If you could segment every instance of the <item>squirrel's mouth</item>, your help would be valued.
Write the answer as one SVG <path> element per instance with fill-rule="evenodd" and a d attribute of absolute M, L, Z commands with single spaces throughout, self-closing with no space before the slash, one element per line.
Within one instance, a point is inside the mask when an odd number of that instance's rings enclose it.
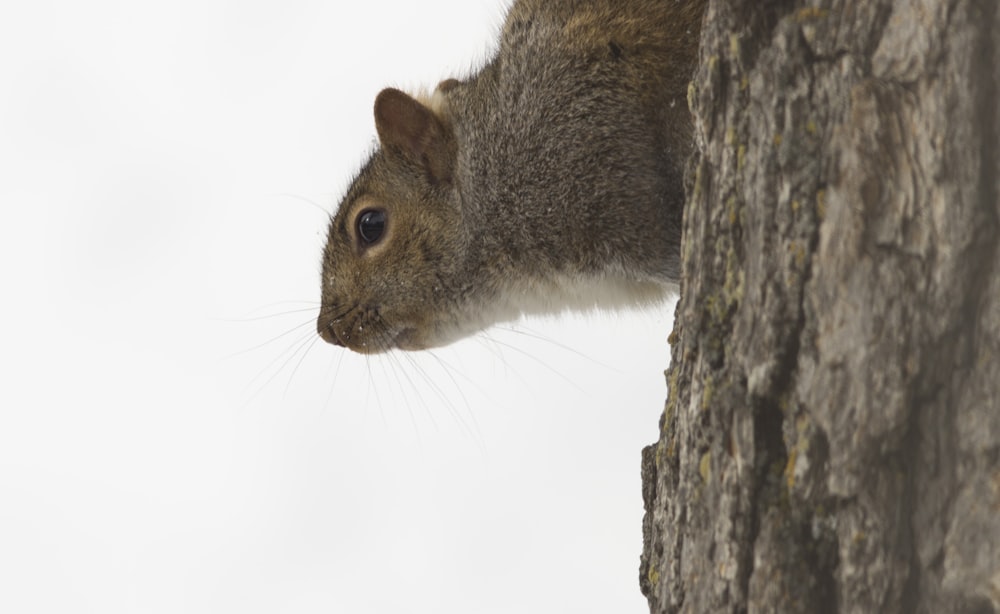
<path fill-rule="evenodd" d="M 428 346 L 420 341 L 420 335 L 418 329 L 412 327 L 408 327 L 400 330 L 393 339 L 393 344 L 396 348 L 408 351 L 419 351 L 427 348 Z"/>
<path fill-rule="evenodd" d="M 317 333 L 326 342 L 336 346 L 345 348 L 361 354 L 374 354 L 386 352 L 399 347 L 397 340 L 400 334 L 387 328 L 381 318 L 377 307 L 359 305 L 339 312 L 335 309 L 326 307 L 322 308 L 317 318 Z"/>
<path fill-rule="evenodd" d="M 377 339 L 357 336 L 349 339 L 342 343 L 335 343 L 357 353 L 368 355 L 384 353 L 394 350 L 415 351 L 424 350 L 431 346 L 422 340 L 423 336 L 417 328 L 410 327 L 401 329 L 398 333 L 381 336 Z"/>
<path fill-rule="evenodd" d="M 421 336 L 418 329 L 410 327 L 401 330 L 387 339 L 382 339 L 377 342 L 364 336 L 350 336 L 338 331 L 336 327 L 328 324 L 320 323 L 318 327 L 318 331 L 321 338 L 328 343 L 362 354 L 376 354 L 398 349 L 409 351 L 417 351 L 425 349 L 429 346 L 420 341 Z"/>
<path fill-rule="evenodd" d="M 417 321 L 401 322 L 395 325 L 390 325 L 383 319 L 377 306 L 361 305 L 339 311 L 333 308 L 322 308 L 317 320 L 317 332 L 324 341 L 333 345 L 345 348 L 360 354 L 378 354 L 397 349 L 407 351 L 418 351 L 447 344 L 455 339 L 444 339 L 435 325 Z"/>

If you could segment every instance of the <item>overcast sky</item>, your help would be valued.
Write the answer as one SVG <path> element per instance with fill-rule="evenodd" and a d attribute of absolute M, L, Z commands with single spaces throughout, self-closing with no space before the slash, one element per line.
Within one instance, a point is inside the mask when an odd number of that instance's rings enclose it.
<path fill-rule="evenodd" d="M 372 100 L 386 84 L 410 89 L 474 69 L 489 55 L 505 8 L 500 0 L 342 3 L 322 1 L 10 2 L 0 12 L 0 357 L 0 612 L 481 613 L 646 612 L 637 584 L 641 541 L 640 448 L 657 439 L 673 305 L 648 312 L 525 321 L 434 352 L 365 358 L 319 342 L 315 334 L 319 262 L 327 218 L 373 142 Z"/>

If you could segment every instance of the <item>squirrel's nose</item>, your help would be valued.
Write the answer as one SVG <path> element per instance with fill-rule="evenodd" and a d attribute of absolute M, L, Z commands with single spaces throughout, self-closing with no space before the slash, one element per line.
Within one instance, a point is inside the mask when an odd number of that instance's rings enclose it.
<path fill-rule="evenodd" d="M 341 341 L 333 327 L 333 323 L 323 314 L 321 313 L 317 320 L 317 331 L 320 337 L 325 341 L 334 345 L 344 347 L 345 344 Z"/>

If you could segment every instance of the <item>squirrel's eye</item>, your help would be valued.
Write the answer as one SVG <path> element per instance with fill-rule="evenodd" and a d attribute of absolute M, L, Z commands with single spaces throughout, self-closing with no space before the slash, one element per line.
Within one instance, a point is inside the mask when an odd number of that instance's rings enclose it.
<path fill-rule="evenodd" d="M 363 245 L 367 246 L 376 243 L 382 236 L 384 232 L 386 224 L 386 213 L 382 210 L 365 210 L 360 213 L 357 218 L 357 229 L 358 235 Z"/>

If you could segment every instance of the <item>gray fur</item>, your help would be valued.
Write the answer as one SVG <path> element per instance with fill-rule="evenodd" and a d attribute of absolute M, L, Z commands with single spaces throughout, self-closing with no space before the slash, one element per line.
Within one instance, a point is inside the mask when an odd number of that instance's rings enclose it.
<path fill-rule="evenodd" d="M 623 1 L 521 0 L 514 3 L 504 24 L 499 52 L 480 72 L 465 81 L 443 81 L 429 100 L 418 101 L 393 90 L 384 91 L 376 102 L 375 114 L 381 145 L 352 185 L 331 225 L 323 263 L 323 300 L 317 328 L 325 340 L 363 352 L 439 346 L 520 314 L 625 306 L 657 300 L 678 282 L 683 201 L 683 167 L 693 145 L 685 91 L 695 63 L 703 0 L 627 0 Z M 370 206 L 386 210 L 389 222 L 384 240 L 368 248 L 357 244 L 356 215 Z"/>

